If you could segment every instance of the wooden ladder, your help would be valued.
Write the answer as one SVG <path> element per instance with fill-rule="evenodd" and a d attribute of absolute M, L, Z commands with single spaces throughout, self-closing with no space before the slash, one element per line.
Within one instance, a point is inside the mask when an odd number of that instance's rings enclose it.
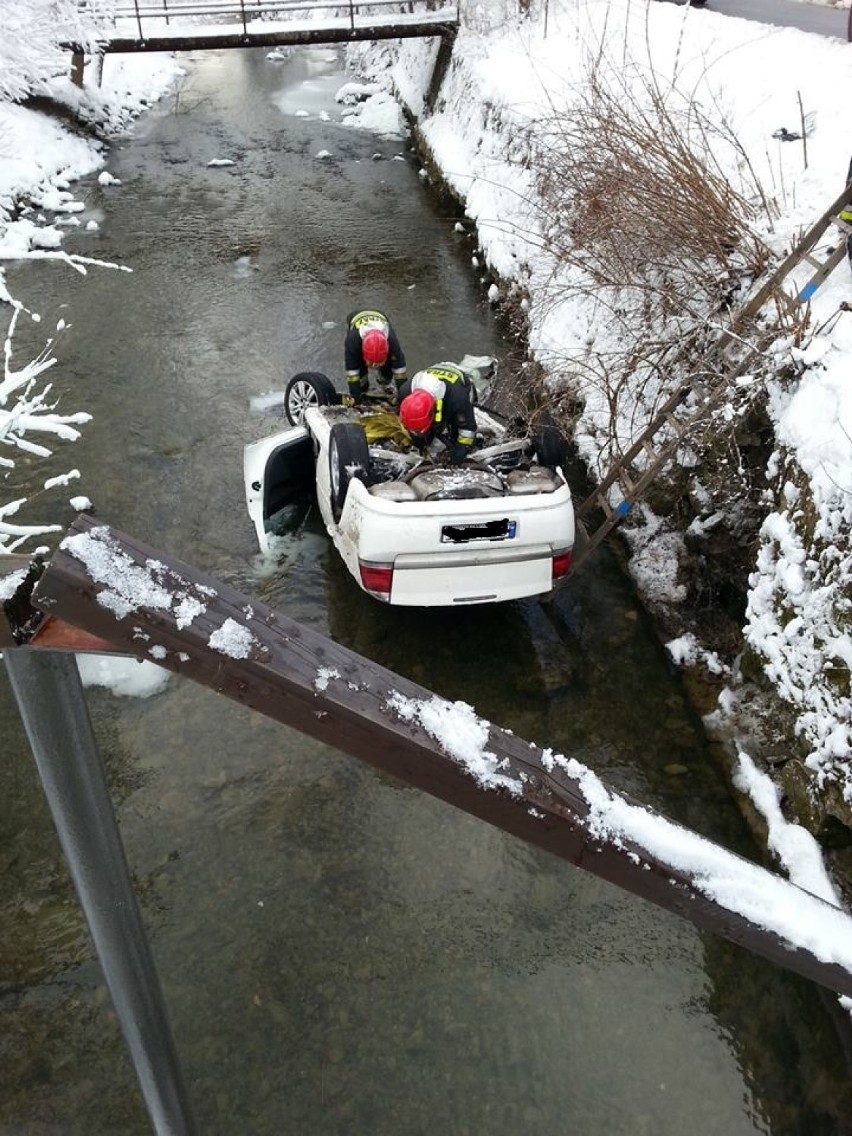
<path fill-rule="evenodd" d="M 714 345 L 701 359 L 697 373 L 717 376 L 710 386 L 704 381 L 686 383 L 671 394 L 648 425 L 576 510 L 577 527 L 581 536 L 575 547 L 572 574 L 626 515 L 656 477 L 675 455 L 685 436 L 698 425 L 730 394 L 732 381 L 746 372 L 754 355 L 767 345 L 764 336 L 752 345 L 743 340 L 742 333 L 770 299 L 777 299 L 789 315 L 801 315 L 818 289 L 846 255 L 846 237 L 852 234 L 852 226 L 838 215 L 852 204 L 852 187 L 850 183 L 767 280 L 733 317 L 730 328 L 723 331 Z M 791 292 L 784 287 L 789 275 L 804 263 L 815 269 L 804 285 Z M 833 226 L 839 229 L 843 239 L 821 260 L 815 251 L 825 234 Z M 645 460 L 638 477 L 630 468 L 641 454 Z M 590 529 L 586 521 L 594 514 L 603 516 L 596 528 Z M 736 360 L 731 358 L 735 348 L 745 348 L 747 353 Z M 695 397 L 685 413 L 681 408 L 691 394 Z"/>

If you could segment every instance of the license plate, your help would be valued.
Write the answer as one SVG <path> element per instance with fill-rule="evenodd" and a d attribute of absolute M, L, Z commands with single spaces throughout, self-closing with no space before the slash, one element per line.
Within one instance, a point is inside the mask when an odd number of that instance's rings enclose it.
<path fill-rule="evenodd" d="M 517 530 L 517 520 L 505 519 L 467 524 L 447 525 L 443 526 L 441 532 L 441 542 L 458 544 L 478 540 L 484 540 L 495 541 L 515 538 Z"/>

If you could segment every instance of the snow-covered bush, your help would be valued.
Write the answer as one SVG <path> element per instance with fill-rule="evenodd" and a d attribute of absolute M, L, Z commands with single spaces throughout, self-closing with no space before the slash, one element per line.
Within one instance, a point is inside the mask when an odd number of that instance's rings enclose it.
<path fill-rule="evenodd" d="M 100 0 L 96 3 L 80 3 L 76 0 L 7 0 L 3 4 L 2 19 L 3 33 L 0 39 L 0 99 L 17 102 L 31 95 L 45 92 L 45 84 L 55 75 L 69 73 L 70 59 L 67 44 L 72 41 L 89 52 L 96 50 L 100 30 L 110 18 L 114 5 L 108 0 Z"/>
<path fill-rule="evenodd" d="M 35 498 L 59 487 L 65 487 L 80 474 L 76 469 L 38 481 L 34 472 L 27 468 L 28 459 L 50 458 L 53 451 L 42 441 L 33 441 L 33 435 L 49 435 L 65 441 L 75 441 L 81 434 L 76 427 L 90 420 L 91 414 L 80 412 L 64 415 L 57 413 L 55 403 L 50 401 L 52 387 L 42 377 L 57 362 L 52 353 L 54 340 L 50 338 L 38 356 L 16 371 L 12 365 L 13 339 L 21 309 L 14 310 L 4 345 L 4 373 L 0 388 L 0 485 L 0 556 L 14 552 L 32 538 L 62 530 L 60 525 L 39 523 L 19 524 L 9 520 Z M 13 499 L 5 500 L 11 490 Z M 60 333 L 64 325 L 60 324 L 56 331 Z"/>
<path fill-rule="evenodd" d="M 769 681 L 790 709 L 799 751 L 788 745 L 783 750 L 791 764 L 783 770 L 802 822 L 822 831 L 829 815 L 852 831 L 852 560 L 852 485 L 847 480 L 849 438 L 839 414 L 833 431 L 823 428 L 835 412 L 826 399 L 833 370 L 838 390 L 849 379 L 845 368 L 829 352 L 823 361 L 785 389 L 779 383 L 771 397 L 786 409 L 778 413 L 777 447 L 769 464 L 771 507 L 761 527 L 757 561 L 751 580 L 744 632 L 752 663 Z M 815 413 L 824 421 L 818 448 L 808 447 L 809 418 Z M 812 805 L 803 813 L 807 798 L 830 800 L 832 811 Z M 838 790 L 834 796 L 825 796 L 831 784 Z"/>

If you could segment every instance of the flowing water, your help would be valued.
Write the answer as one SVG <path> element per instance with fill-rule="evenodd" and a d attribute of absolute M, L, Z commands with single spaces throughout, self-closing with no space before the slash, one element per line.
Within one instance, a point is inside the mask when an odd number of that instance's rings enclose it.
<path fill-rule="evenodd" d="M 200 687 L 173 677 L 154 698 L 124 698 L 96 687 L 87 696 L 201 1133 L 244 1134 L 652 1136 L 830 1136 L 850 1131 L 849 1068 L 830 1003 L 816 988 L 623 892 Z M 483 296 L 470 239 L 421 177 L 407 145 L 342 126 L 334 94 L 347 77 L 334 51 L 304 48 L 279 63 L 254 50 L 188 57 L 188 82 L 111 151 L 108 168 L 122 185 L 77 187 L 99 229 L 69 231 L 66 248 L 132 267 L 132 273 L 40 263 L 10 269 L 10 290 L 44 316 L 16 337 L 19 363 L 63 317 L 54 387 L 64 411 L 87 408 L 95 418 L 49 467 L 51 475 L 76 465 L 100 519 L 250 594 L 539 744 L 576 756 L 617 787 L 747 856 L 756 856 L 666 657 L 609 552 L 602 549 L 549 609 L 534 602 L 450 612 L 387 609 L 356 589 L 311 511 L 271 561 L 258 559 L 242 496 L 241 448 L 280 425 L 280 409 L 258 409 L 297 370 L 321 370 L 342 382 L 343 317 L 358 304 L 385 306 L 394 319 L 413 368 L 468 352 L 497 354 L 510 371 L 512 348 Z M 2 905 L 0 1133 L 131 1135 L 150 1131 L 107 993 L 78 911 L 8 685 L 0 684 L 0 901 Z"/>

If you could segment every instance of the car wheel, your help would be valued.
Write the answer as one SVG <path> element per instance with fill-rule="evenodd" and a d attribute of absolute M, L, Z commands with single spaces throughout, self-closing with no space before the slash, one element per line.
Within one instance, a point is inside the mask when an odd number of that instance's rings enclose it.
<path fill-rule="evenodd" d="M 355 478 L 365 480 L 368 474 L 370 457 L 366 436 L 362 427 L 355 423 L 338 423 L 332 427 L 329 440 L 329 459 L 330 493 L 332 512 L 336 522 L 340 519 L 350 482 Z"/>
<path fill-rule="evenodd" d="M 540 464 L 547 467 L 554 468 L 563 466 L 566 460 L 568 452 L 568 443 L 553 419 L 549 414 L 544 414 L 538 419 L 533 434 L 533 444 L 536 456 Z"/>
<path fill-rule="evenodd" d="M 323 373 L 297 373 L 288 383 L 285 394 L 285 414 L 291 425 L 303 425 L 305 410 L 311 406 L 333 405 L 338 401 L 338 395 L 331 381 Z"/>

